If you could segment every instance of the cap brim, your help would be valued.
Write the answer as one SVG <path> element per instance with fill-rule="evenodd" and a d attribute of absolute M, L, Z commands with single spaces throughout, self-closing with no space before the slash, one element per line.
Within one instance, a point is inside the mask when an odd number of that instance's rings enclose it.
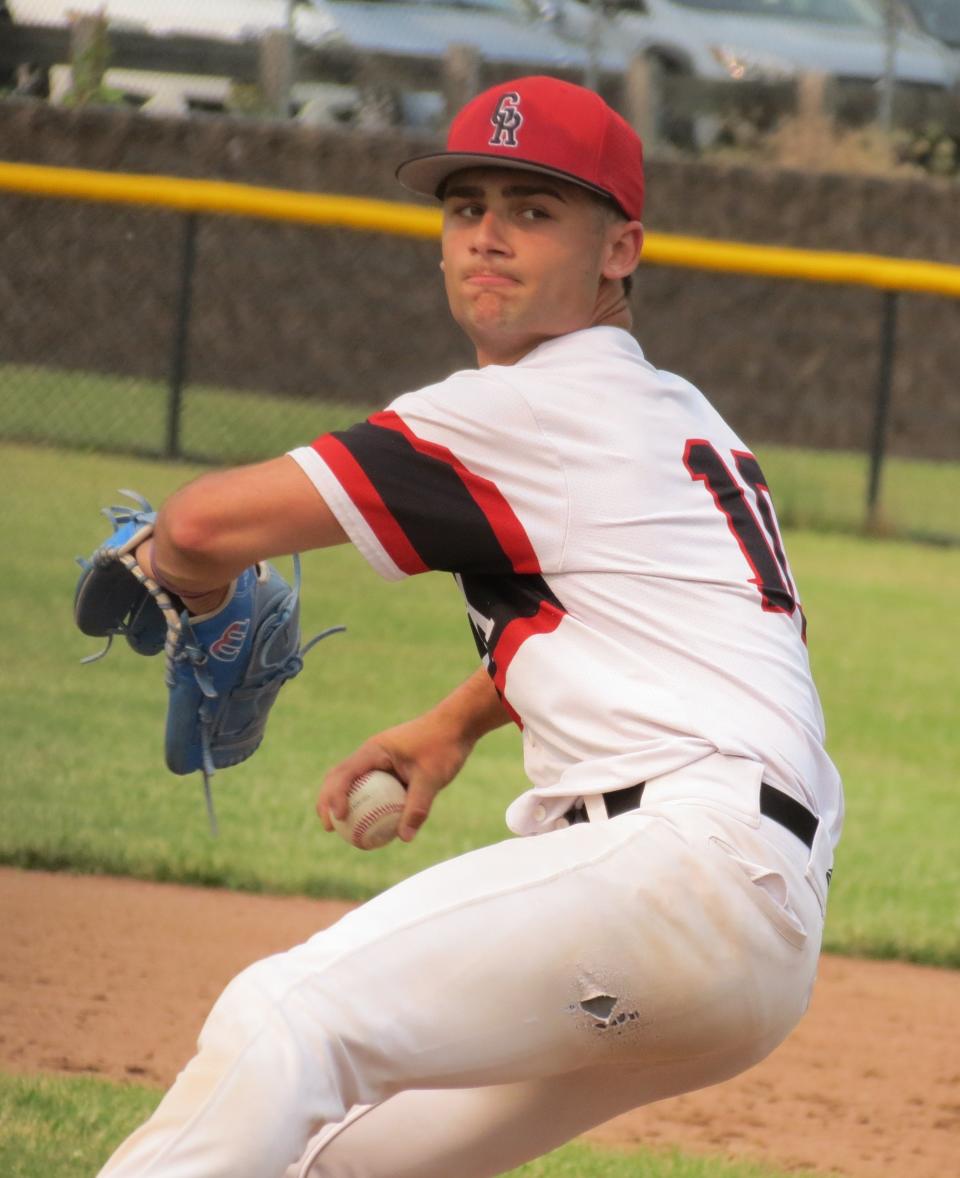
<path fill-rule="evenodd" d="M 445 152 L 412 158 L 399 166 L 394 174 L 401 185 L 411 191 L 425 196 L 438 197 L 443 183 L 455 172 L 478 167 L 493 167 L 541 173 L 559 178 L 607 198 L 620 206 L 612 194 L 569 173 L 528 160 L 483 153 L 449 153 Z"/>

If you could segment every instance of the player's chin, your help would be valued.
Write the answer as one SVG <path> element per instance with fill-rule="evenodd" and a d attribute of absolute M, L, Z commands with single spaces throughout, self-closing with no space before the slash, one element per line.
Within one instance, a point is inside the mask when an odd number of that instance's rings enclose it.
<path fill-rule="evenodd" d="M 468 318 L 477 325 L 492 328 L 498 325 L 507 325 L 517 318 L 520 308 L 517 300 L 509 298 L 509 292 L 498 290 L 476 292 L 464 302 L 464 311 Z"/>

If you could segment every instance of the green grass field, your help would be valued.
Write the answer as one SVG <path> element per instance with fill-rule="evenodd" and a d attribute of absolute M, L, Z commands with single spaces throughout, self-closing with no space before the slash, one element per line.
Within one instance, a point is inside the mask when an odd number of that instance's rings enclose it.
<path fill-rule="evenodd" d="M 134 377 L 107 376 L 89 372 L 69 372 L 26 365 L 0 365 L 0 438 L 152 456 L 163 455 L 167 436 L 168 389 L 163 383 Z M 184 394 L 178 454 L 209 461 L 236 462 L 268 456 L 313 438 L 322 429 L 333 429 L 351 424 L 364 414 L 361 408 L 257 393 L 190 386 Z"/>
<path fill-rule="evenodd" d="M 161 1095 L 157 1090 L 131 1085 L 119 1086 L 90 1078 L 0 1076 L 0 1172 L 7 1178 L 91 1178 L 120 1141 L 152 1112 Z M 788 1178 L 780 1171 L 764 1166 L 726 1163 L 714 1158 L 690 1157 L 671 1152 L 620 1151 L 573 1144 L 512 1171 L 513 1178 Z M 806 1174 L 791 1169 L 790 1178 L 808 1178 Z"/>
<path fill-rule="evenodd" d="M 92 551 L 105 532 L 95 506 L 117 500 L 116 486 L 132 485 L 157 501 L 192 473 L 184 466 L 4 445 L 0 450 L 8 485 L 0 530 L 7 571 L 0 629 L 5 660 L 0 692 L 5 724 L 0 860 L 13 864 L 120 873 L 253 889 L 362 898 L 436 860 L 504 836 L 503 809 L 522 784 L 518 735 L 509 727 L 488 737 L 412 846 L 392 845 L 376 855 L 359 855 L 320 829 L 312 808 L 322 771 L 372 732 L 424 709 L 473 670 L 475 656 L 452 579 L 438 574 L 393 585 L 381 581 L 349 547 L 306 555 L 302 623 L 306 634 L 335 622 L 349 627 L 312 651 L 303 674 L 280 698 L 263 749 L 247 763 L 217 775 L 214 784 L 223 836 L 209 838 L 198 779 L 173 777 L 162 766 L 161 744 L 165 694 L 159 661 L 143 661 L 120 641 L 105 661 L 82 667 L 78 660 L 98 647 L 72 627 L 73 555 Z M 833 888 L 828 934 L 830 949 L 960 966 L 960 858 L 950 837 L 957 762 L 955 671 L 943 631 L 960 578 L 960 550 L 796 531 L 789 545 L 810 622 L 810 651 L 827 715 L 831 751 L 844 776 L 850 812 Z"/>
<path fill-rule="evenodd" d="M 198 780 L 174 778 L 161 767 L 165 697 L 159 660 L 142 661 L 120 642 L 105 662 L 80 667 L 79 659 L 97 647 L 72 627 L 73 555 L 89 552 L 106 534 L 95 508 L 117 500 L 116 487 L 131 486 L 158 501 L 193 472 L 185 466 L 8 444 L 0 445 L 6 487 L 0 529 L 5 565 L 0 701 L 5 722 L 0 780 L 0 861 L 18 865 L 208 883 L 255 890 L 364 897 L 429 863 L 504 836 L 503 809 L 522 784 L 518 737 L 503 729 L 486 740 L 414 844 L 362 856 L 320 830 L 312 805 L 323 769 L 371 732 L 426 707 L 473 669 L 475 656 L 452 580 L 436 575 L 387 586 L 348 548 L 310 555 L 304 560 L 304 633 L 341 621 L 349 631 L 322 644 L 308 657 L 305 674 L 280 697 L 263 749 L 249 763 L 218 775 L 214 783 L 222 833 L 216 842 L 209 837 Z M 960 574 L 960 550 L 796 531 L 787 538 L 810 622 L 810 649 L 828 720 L 830 749 L 846 780 L 848 819 L 831 896 L 826 945 L 830 950 L 960 967 L 960 867 L 955 834 L 957 750 L 955 657 L 946 640 Z M 0 1173 L 17 1176 L 90 1174 L 107 1149 L 156 1102 L 157 1093 L 78 1079 L 0 1079 Z M 574 1146 L 517 1172 L 532 1178 L 648 1176 L 652 1178 L 772 1178 L 774 1172 L 642 1153 L 623 1156 Z"/>
<path fill-rule="evenodd" d="M 166 445 L 167 389 L 161 382 L 19 365 L 0 365 L 0 438 L 159 456 Z M 365 413 L 362 407 L 194 386 L 185 390 L 178 453 L 194 460 L 235 462 L 270 456 L 312 439 L 319 431 L 347 426 Z M 815 451 L 761 444 L 756 447 L 767 477 L 775 489 L 781 521 L 787 526 L 854 533 L 863 530 L 869 465 L 865 454 Z M 916 534 L 960 540 L 960 463 L 909 461 L 893 457 L 884 466 L 879 527 L 887 535 Z"/>

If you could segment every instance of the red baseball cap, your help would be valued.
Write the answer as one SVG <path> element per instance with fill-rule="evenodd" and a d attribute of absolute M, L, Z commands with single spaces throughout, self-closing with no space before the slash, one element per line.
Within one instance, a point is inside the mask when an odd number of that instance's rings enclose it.
<path fill-rule="evenodd" d="M 642 142 L 634 130 L 593 91 L 549 76 L 532 76 L 505 82 L 486 90 L 466 104 L 451 124 L 445 152 L 416 157 L 402 163 L 395 174 L 402 185 L 415 193 L 440 197 L 444 181 L 457 170 L 486 165 L 534 171 L 565 179 L 611 199 L 631 221 L 641 219 L 644 192 Z"/>

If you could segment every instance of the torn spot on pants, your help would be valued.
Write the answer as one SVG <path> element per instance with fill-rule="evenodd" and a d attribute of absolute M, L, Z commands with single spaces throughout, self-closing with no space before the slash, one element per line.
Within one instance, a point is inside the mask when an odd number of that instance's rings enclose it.
<path fill-rule="evenodd" d="M 609 1021 L 617 1002 L 616 998 L 605 994 L 601 994 L 582 1000 L 579 1004 L 581 1010 L 595 1018 L 600 1022 L 605 1023 Z"/>

